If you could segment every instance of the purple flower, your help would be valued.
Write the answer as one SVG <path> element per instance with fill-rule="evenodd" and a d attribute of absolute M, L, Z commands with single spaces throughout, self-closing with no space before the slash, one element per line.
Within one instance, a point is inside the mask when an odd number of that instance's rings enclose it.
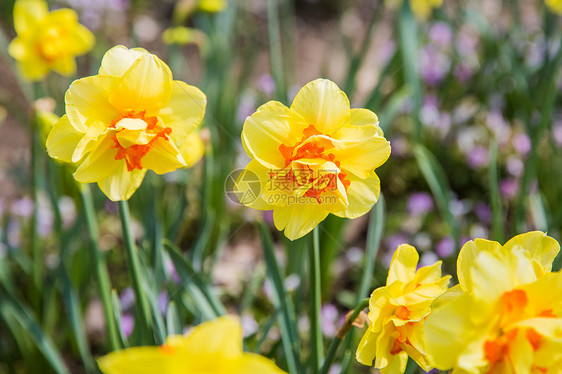
<path fill-rule="evenodd" d="M 255 319 L 250 315 L 249 314 L 245 314 L 241 316 L 240 321 L 242 326 L 243 336 L 246 338 L 254 334 L 259 330 L 259 326 Z"/>
<path fill-rule="evenodd" d="M 255 98 L 251 95 L 243 95 L 240 101 L 237 112 L 237 116 L 238 120 L 242 122 L 256 110 L 255 102 Z"/>
<path fill-rule="evenodd" d="M 431 27 L 429 31 L 429 38 L 432 42 L 441 47 L 447 47 L 451 44 L 453 36 L 452 31 L 450 27 L 447 23 L 443 22 L 435 22 Z"/>
<path fill-rule="evenodd" d="M 11 213 L 16 216 L 23 218 L 29 218 L 32 216 L 34 207 L 33 200 L 27 196 L 17 200 L 11 204 Z"/>
<path fill-rule="evenodd" d="M 165 266 L 166 270 L 170 276 L 173 283 L 178 284 L 179 284 L 181 280 L 176 270 L 174 263 L 168 258 L 165 261 Z"/>
<path fill-rule="evenodd" d="M 453 253 L 455 249 L 455 241 L 453 237 L 451 236 L 445 236 L 436 246 L 435 251 L 438 256 L 442 258 L 444 258 L 448 257 L 453 254 Z"/>
<path fill-rule="evenodd" d="M 468 152 L 467 157 L 467 162 L 470 168 L 475 169 L 479 169 L 486 166 L 489 161 L 489 152 L 485 147 L 479 146 Z"/>
<path fill-rule="evenodd" d="M 424 253 L 423 253 L 420 259 L 419 263 L 417 267 L 419 268 L 424 266 L 428 266 L 433 264 L 440 260 L 439 259 L 438 257 L 435 253 L 431 252 L 426 252 Z"/>
<path fill-rule="evenodd" d="M 488 127 L 494 133 L 499 145 L 502 146 L 506 145 L 511 134 L 511 128 L 505 120 L 502 114 L 499 110 L 491 110 L 488 114 L 486 118 L 486 123 Z"/>
<path fill-rule="evenodd" d="M 458 63 L 454 68 L 454 75 L 459 82 L 464 82 L 469 81 L 473 74 L 473 69 L 467 64 L 463 62 Z"/>
<path fill-rule="evenodd" d="M 530 139 L 528 135 L 524 133 L 519 133 L 512 137 L 512 144 L 517 153 L 523 156 L 527 155 L 531 150 L 532 146 L 531 140 Z"/>
<path fill-rule="evenodd" d="M 486 203 L 482 202 L 478 202 L 475 206 L 474 208 L 474 212 L 478 219 L 483 223 L 487 224 L 491 223 L 492 217 L 492 213 L 490 208 Z"/>
<path fill-rule="evenodd" d="M 123 311 L 129 309 L 134 305 L 135 301 L 135 295 L 133 290 L 131 287 L 127 287 L 127 288 L 123 290 L 120 296 L 120 302 L 121 310 Z"/>
<path fill-rule="evenodd" d="M 514 198 L 517 194 L 519 188 L 519 184 L 517 180 L 513 178 L 506 178 L 500 182 L 500 191 L 503 196 L 510 200 Z"/>
<path fill-rule="evenodd" d="M 335 336 L 338 326 L 337 327 L 338 318 L 339 314 L 337 309 L 334 305 L 330 304 L 325 304 L 321 309 L 322 330 L 325 336 L 330 338 Z"/>
<path fill-rule="evenodd" d="M 157 301 L 160 312 L 164 315 L 166 314 L 169 302 L 168 294 L 166 291 L 162 291 L 159 295 Z"/>
<path fill-rule="evenodd" d="M 433 209 L 433 200 L 430 194 L 423 192 L 419 192 L 417 193 L 413 193 L 409 198 L 407 206 L 407 210 L 410 215 L 418 217 L 426 214 Z"/>
<path fill-rule="evenodd" d="M 457 41 L 456 46 L 458 51 L 460 55 L 465 56 L 474 56 L 477 51 L 476 51 L 478 40 L 475 33 L 469 31 L 465 29 L 461 29 L 461 30 L 457 35 Z"/>
<path fill-rule="evenodd" d="M 420 52 L 420 74 L 422 78 L 428 85 L 433 86 L 438 85 L 445 77 L 449 71 L 451 62 L 448 56 L 434 47 L 430 46 L 425 46 Z"/>
<path fill-rule="evenodd" d="M 272 225 L 274 224 L 273 219 L 273 210 L 268 210 L 270 211 L 262 211 L 262 215 L 263 219 L 267 224 Z"/>
<path fill-rule="evenodd" d="M 260 89 L 265 93 L 269 95 L 273 95 L 276 86 L 275 81 L 271 75 L 269 74 L 264 74 L 259 77 L 258 84 Z"/>
<path fill-rule="evenodd" d="M 400 234 L 394 234 L 394 235 L 387 237 L 384 241 L 384 243 L 387 249 L 390 253 L 392 253 L 397 249 L 399 245 L 406 243 L 408 243 L 408 240 L 404 235 Z"/>
<path fill-rule="evenodd" d="M 135 322 L 133 315 L 126 313 L 121 315 L 121 330 L 123 334 L 126 338 L 129 338 L 133 331 L 134 330 Z"/>
<path fill-rule="evenodd" d="M 507 158 L 506 167 L 507 171 L 513 176 L 515 177 L 519 177 L 523 174 L 524 170 L 524 164 L 522 160 L 516 157 L 512 157 Z"/>

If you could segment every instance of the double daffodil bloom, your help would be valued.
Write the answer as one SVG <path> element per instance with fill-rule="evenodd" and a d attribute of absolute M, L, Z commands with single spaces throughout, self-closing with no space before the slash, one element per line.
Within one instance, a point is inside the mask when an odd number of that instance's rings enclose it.
<path fill-rule="evenodd" d="M 411 9 L 415 16 L 419 19 L 426 20 L 430 16 L 433 9 L 438 8 L 442 6 L 443 0 L 408 0 Z M 401 5 L 403 0 L 386 0 L 386 5 L 392 8 L 396 8 Z"/>
<path fill-rule="evenodd" d="M 41 80 L 52 70 L 63 75 L 69 76 L 75 73 L 76 69 L 75 57 L 86 53 L 93 47 L 95 39 L 92 33 L 78 22 L 78 17 L 75 11 L 68 9 L 59 9 L 49 12 L 46 1 L 40 0 L 16 0 L 14 7 L 14 26 L 18 35 L 10 44 L 8 48 L 9 53 L 17 62 L 18 69 L 24 78 L 33 81 Z"/>
<path fill-rule="evenodd" d="M 47 140 L 47 149 L 50 156 L 56 159 L 79 164 L 74 176 L 79 183 L 97 183 L 101 190 L 113 201 L 129 199 L 141 183 L 148 169 L 161 174 L 192 165 L 201 157 L 200 139 L 194 131 L 204 116 L 207 97 L 197 88 L 172 79 L 172 74 L 167 65 L 156 56 L 140 48 L 130 49 L 117 45 L 104 55 L 98 75 L 88 77 L 73 81 L 65 95 L 66 113 L 54 126 Z"/>
<path fill-rule="evenodd" d="M 562 14 L 562 0 L 545 0 L 546 6 L 553 12 L 558 14 Z"/>
<path fill-rule="evenodd" d="M 356 354 L 357 361 L 365 365 L 373 365 L 383 373 L 404 373 L 409 356 L 416 361 L 421 368 L 427 371 L 431 368 L 425 357 L 426 345 L 423 335 L 424 321 L 432 312 L 431 304 L 435 299 L 446 291 L 449 283 L 450 276 L 442 276 L 441 260 L 430 266 L 421 267 L 416 271 L 419 256 L 415 248 L 406 244 L 399 246 L 393 256 L 389 270 L 386 286 L 375 289 L 371 295 L 369 309 L 369 326 L 359 344 Z"/>
<path fill-rule="evenodd" d="M 457 261 L 459 284 L 436 300 L 433 312 L 426 321 L 425 334 L 428 345 L 428 360 L 437 368 L 443 370 L 453 369 L 454 373 L 522 374 L 559 373 L 562 366 L 562 272 L 551 273 L 552 262 L 561 248 L 553 238 L 541 232 L 531 232 L 514 237 L 503 246 L 496 242 L 480 239 L 468 242 L 462 248 Z"/>
<path fill-rule="evenodd" d="M 351 109 L 347 96 L 331 80 L 319 79 L 305 85 L 296 96 L 290 108 L 277 101 L 271 101 L 263 105 L 245 121 L 242 132 L 242 140 L 245 151 L 252 159 L 241 176 L 255 175 L 261 185 L 261 191 L 255 199 L 242 201 L 245 205 L 262 210 L 273 210 L 273 219 L 278 230 L 284 230 L 285 235 L 292 240 L 304 236 L 331 213 L 341 217 L 356 218 L 368 212 L 377 201 L 380 191 L 380 182 L 374 170 L 385 162 L 390 154 L 390 144 L 384 137 L 376 115 L 368 109 Z M 247 190 L 250 183 L 239 178 L 237 190 Z"/>
<path fill-rule="evenodd" d="M 108 374 L 248 374 L 281 374 L 285 372 L 280 369 L 270 360 L 257 354 L 243 352 L 242 345 L 242 328 L 238 318 L 228 316 L 202 323 L 194 328 L 187 336 L 169 336 L 164 345 L 157 347 L 136 347 L 113 352 L 99 359 L 99 366 L 103 373 Z"/>

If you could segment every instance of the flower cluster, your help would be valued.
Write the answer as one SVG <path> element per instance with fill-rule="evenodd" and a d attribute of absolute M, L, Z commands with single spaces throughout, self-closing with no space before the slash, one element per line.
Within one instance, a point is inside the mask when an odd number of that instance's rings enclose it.
<path fill-rule="evenodd" d="M 551 273 L 552 263 L 561 248 L 555 239 L 536 231 L 516 236 L 503 245 L 493 241 L 478 239 L 467 242 L 460 251 L 457 263 L 458 285 L 447 290 L 449 277 L 441 277 L 440 262 L 415 270 L 418 258 L 417 253 L 413 247 L 406 245 L 399 246 L 392 260 L 386 286 L 377 289 L 371 294 L 369 318 L 370 324 L 357 350 L 358 362 L 378 368 L 384 373 L 404 373 L 408 355 L 425 371 L 434 368 L 466 373 L 555 373 L 562 363 L 562 272 Z"/>

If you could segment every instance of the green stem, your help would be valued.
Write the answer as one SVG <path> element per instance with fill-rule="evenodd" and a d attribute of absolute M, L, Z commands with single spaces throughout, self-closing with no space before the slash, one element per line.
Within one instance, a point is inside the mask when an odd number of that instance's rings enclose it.
<path fill-rule="evenodd" d="M 279 23 L 279 17 L 277 3 L 275 0 L 267 0 L 267 7 L 268 29 L 270 48 L 270 60 L 273 77 L 275 81 L 275 91 L 277 98 L 282 101 L 286 101 L 286 96 L 284 80 L 284 73 L 282 63 L 283 59 L 282 56 L 281 37 Z"/>
<path fill-rule="evenodd" d="M 369 298 L 364 298 L 366 299 L 361 300 L 350 317 L 345 319 L 344 325 L 340 329 L 330 344 L 329 349 L 320 372 L 320 374 L 327 374 L 329 370 L 335 359 L 338 348 L 339 348 L 344 337 L 347 332 L 351 327 L 352 324 L 362 311 L 369 306 Z M 338 333 L 342 330 L 342 334 Z"/>
<path fill-rule="evenodd" d="M 101 252 L 98 245 L 99 232 L 97 223 L 95 217 L 95 212 L 89 184 L 81 184 L 80 187 L 82 202 L 89 233 L 91 257 L 94 259 L 96 276 L 105 319 L 108 337 L 111 350 L 116 350 L 121 348 L 118 337 L 111 299 L 111 286 L 107 267 L 104 256 Z"/>
<path fill-rule="evenodd" d="M 318 226 L 313 229 L 313 244 L 310 248 L 310 259 L 309 263 L 310 267 L 310 300 L 311 304 L 310 309 L 310 314 L 311 360 L 311 366 L 313 373 L 317 373 L 321 365 L 323 357 L 323 343 L 321 325 L 321 317 L 320 313 L 321 305 L 321 288 L 320 265 L 319 232 Z"/>
<path fill-rule="evenodd" d="M 151 340 L 151 315 L 148 302 L 142 285 L 139 259 L 136 246 L 131 232 L 130 217 L 128 202 L 125 200 L 118 202 L 120 216 L 121 219 L 124 243 L 126 248 L 129 265 L 129 269 L 131 273 L 134 293 L 135 293 L 136 302 L 139 308 L 139 324 L 142 337 L 146 335 L 146 339 Z"/>

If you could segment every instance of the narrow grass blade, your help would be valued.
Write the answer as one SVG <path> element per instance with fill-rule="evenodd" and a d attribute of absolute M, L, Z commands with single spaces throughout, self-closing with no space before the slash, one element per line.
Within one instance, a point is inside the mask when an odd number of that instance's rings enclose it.
<path fill-rule="evenodd" d="M 166 241 L 165 240 L 164 245 L 167 249 L 171 259 L 182 281 L 182 287 L 184 287 L 195 301 L 198 308 L 204 316 L 205 319 L 212 319 L 218 316 L 226 314 L 226 310 L 218 298 L 213 293 L 192 267 L 190 263 L 185 259 L 173 243 Z"/>
<path fill-rule="evenodd" d="M 182 325 L 178 310 L 176 303 L 173 300 L 169 302 L 166 313 L 166 320 L 167 334 L 169 335 L 182 334 Z"/>
<path fill-rule="evenodd" d="M 28 335 L 38 348 L 52 367 L 55 372 L 59 374 L 71 374 L 66 366 L 60 353 L 50 338 L 44 333 L 31 312 L 24 306 L 22 302 L 16 299 L 2 288 L 0 290 L 0 309 L 3 309 L 3 315 L 6 311 L 16 319 L 19 324 L 23 327 L 23 331 Z"/>
<path fill-rule="evenodd" d="M 459 232 L 457 223 L 452 214 L 449 208 L 450 203 L 452 199 L 452 193 L 444 171 L 436 158 L 428 149 L 421 145 L 417 145 L 414 149 L 415 158 L 424 177 L 430 188 L 443 217 L 448 224 L 450 232 L 455 239 L 455 242 L 458 247 L 459 243 L 458 237 Z"/>
<path fill-rule="evenodd" d="M 296 336 L 295 318 L 291 319 L 292 311 L 292 304 L 287 297 L 282 276 L 274 252 L 273 243 L 268 229 L 262 221 L 259 227 L 262 239 L 264 255 L 267 267 L 267 275 L 272 284 L 273 303 L 276 309 L 280 310 L 279 319 L 279 323 L 283 347 L 287 362 L 289 373 L 301 373 L 302 371 L 296 348 L 298 347 L 298 336 Z"/>

